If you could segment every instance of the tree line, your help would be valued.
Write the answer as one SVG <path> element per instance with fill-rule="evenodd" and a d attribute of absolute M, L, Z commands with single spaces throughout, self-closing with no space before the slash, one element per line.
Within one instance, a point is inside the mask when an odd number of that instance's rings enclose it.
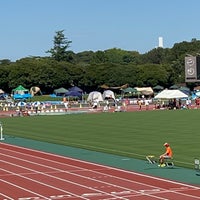
<path fill-rule="evenodd" d="M 200 53 L 200 41 L 196 39 L 193 39 L 189 42 L 184 41 L 179 43 L 175 43 L 172 48 L 155 48 L 146 53 L 142 54 L 136 51 L 130 51 L 114 48 L 103 51 L 84 51 L 79 53 L 75 53 L 69 49 L 72 42 L 65 37 L 64 30 L 56 31 L 54 38 L 54 44 L 52 48 L 46 52 L 49 55 L 45 57 L 25 57 L 13 62 L 8 59 L 4 59 L 0 60 L 0 88 L 9 93 L 13 89 L 19 85 L 22 85 L 28 89 L 34 86 L 40 87 L 42 91 L 48 94 L 53 92 L 53 90 L 62 87 L 68 88 L 75 84 L 86 92 L 97 90 L 100 90 L 101 86 L 105 84 L 112 87 L 127 84 L 131 87 L 143 87 L 160 85 L 167 88 L 174 84 L 184 83 L 185 79 L 185 61 L 184 59 L 187 54 L 195 55 Z M 197 83 L 187 83 L 187 87 L 194 87 Z"/>

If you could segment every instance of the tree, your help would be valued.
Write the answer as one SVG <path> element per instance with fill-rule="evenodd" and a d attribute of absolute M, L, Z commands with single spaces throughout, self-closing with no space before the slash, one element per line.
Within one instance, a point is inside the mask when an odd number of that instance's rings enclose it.
<path fill-rule="evenodd" d="M 59 31 L 57 31 L 55 36 L 54 37 L 54 47 L 47 51 L 46 53 L 50 53 L 52 58 L 56 60 L 57 61 L 71 61 L 71 57 L 68 54 L 70 53 L 71 55 L 71 51 L 69 52 L 66 50 L 71 46 L 69 45 L 73 42 L 69 40 L 65 37 L 65 36 L 63 32 L 65 31 L 63 30 Z"/>
<path fill-rule="evenodd" d="M 0 60 L 0 65 L 8 65 L 12 62 L 8 59 L 4 59 Z"/>

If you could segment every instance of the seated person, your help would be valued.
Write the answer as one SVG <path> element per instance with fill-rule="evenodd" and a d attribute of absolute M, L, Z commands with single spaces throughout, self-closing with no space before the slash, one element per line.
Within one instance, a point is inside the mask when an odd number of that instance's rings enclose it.
<path fill-rule="evenodd" d="M 165 166 L 164 161 L 164 159 L 171 159 L 173 155 L 173 152 L 169 144 L 167 143 L 166 143 L 162 146 L 165 146 L 166 150 L 164 154 L 160 155 L 160 156 L 159 160 L 160 164 L 159 166 L 164 167 Z"/>

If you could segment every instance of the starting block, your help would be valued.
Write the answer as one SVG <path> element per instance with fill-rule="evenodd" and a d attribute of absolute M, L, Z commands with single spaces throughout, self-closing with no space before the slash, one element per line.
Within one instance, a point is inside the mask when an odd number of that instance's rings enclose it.
<path fill-rule="evenodd" d="M 147 155 L 146 158 L 149 163 L 149 164 L 153 164 L 157 163 L 156 159 L 154 155 Z"/>
<path fill-rule="evenodd" d="M 196 175 L 200 176 L 200 160 L 196 158 L 194 160 L 194 166 L 196 173 Z"/>

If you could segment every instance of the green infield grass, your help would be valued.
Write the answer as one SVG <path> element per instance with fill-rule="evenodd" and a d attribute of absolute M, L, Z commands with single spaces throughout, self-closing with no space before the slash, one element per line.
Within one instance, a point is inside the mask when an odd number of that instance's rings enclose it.
<path fill-rule="evenodd" d="M 194 158 L 200 158 L 200 110 L 170 110 L 168 111 L 121 112 L 119 113 L 77 114 L 54 116 L 11 117 L 9 118 L 2 118 L 1 121 L 3 124 L 4 134 L 8 136 L 14 136 L 64 145 L 82 148 L 96 151 L 103 152 L 137 158 L 141 159 L 145 159 L 145 156 L 151 154 L 157 157 L 165 151 L 162 143 L 169 142 L 174 152 L 174 161 L 176 165 L 191 168 L 193 167 Z"/>

